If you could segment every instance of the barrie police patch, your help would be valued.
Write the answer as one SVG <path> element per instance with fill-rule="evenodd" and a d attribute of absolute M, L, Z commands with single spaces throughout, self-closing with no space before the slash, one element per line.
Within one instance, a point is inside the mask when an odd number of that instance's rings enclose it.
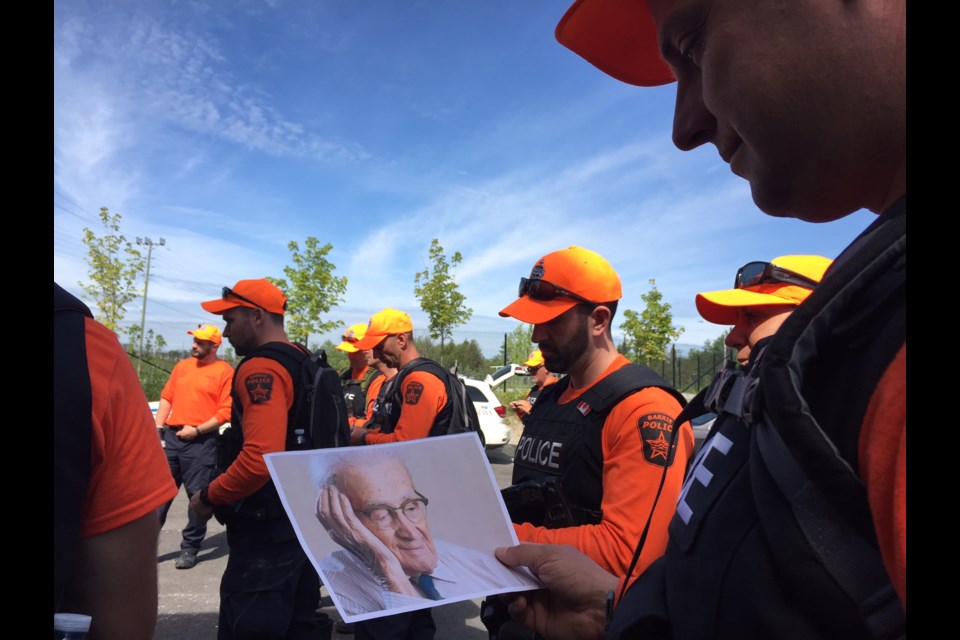
<path fill-rule="evenodd" d="M 273 376 L 268 373 L 253 373 L 245 378 L 244 383 L 251 403 L 257 404 L 269 401 L 271 397 L 273 381 Z"/>
<path fill-rule="evenodd" d="M 424 388 L 423 384 L 412 380 L 406 387 L 404 394 L 404 402 L 407 404 L 414 405 L 418 403 Z"/>
<path fill-rule="evenodd" d="M 670 467 L 673 463 L 676 445 L 671 446 L 670 442 L 673 431 L 673 418 L 667 414 L 658 412 L 644 415 L 639 418 L 637 424 L 643 450 L 643 455 L 646 462 L 663 467 Z"/>

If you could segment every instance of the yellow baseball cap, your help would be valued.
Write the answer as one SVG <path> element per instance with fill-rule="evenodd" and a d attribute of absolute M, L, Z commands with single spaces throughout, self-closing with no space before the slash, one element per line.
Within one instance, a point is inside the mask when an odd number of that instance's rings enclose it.
<path fill-rule="evenodd" d="M 622 296 L 621 281 L 608 261 L 595 252 L 576 246 L 571 246 L 546 255 L 538 260 L 531 270 L 529 278 L 521 278 L 517 299 L 498 313 L 502 317 L 513 317 L 525 323 L 536 324 L 548 322 L 577 305 L 583 303 L 599 304 L 619 300 Z"/>
<path fill-rule="evenodd" d="M 347 353 L 354 353 L 360 351 L 355 345 L 359 340 L 364 338 L 367 328 L 366 324 L 360 323 L 349 326 L 342 336 L 342 342 L 334 348 Z"/>
<path fill-rule="evenodd" d="M 700 293 L 696 297 L 696 306 L 701 316 L 708 322 L 725 325 L 734 325 L 738 318 L 738 309 L 746 307 L 780 305 L 799 305 L 807 298 L 822 279 L 832 260 L 819 255 L 789 255 L 778 257 L 769 262 L 750 262 L 739 269 L 732 289 Z"/>
<path fill-rule="evenodd" d="M 531 368 L 542 366 L 544 363 L 544 358 L 540 349 L 537 349 L 530 353 L 528 359 L 521 365 Z"/>
<path fill-rule="evenodd" d="M 217 345 L 222 344 L 222 339 L 220 330 L 215 325 L 205 324 L 194 330 L 189 330 L 186 332 L 199 340 L 209 341 Z"/>
<path fill-rule="evenodd" d="M 413 331 L 412 321 L 408 313 L 390 308 L 386 308 L 372 316 L 366 328 L 364 337 L 353 344 L 358 350 L 367 350 L 372 349 L 378 345 L 388 336 Z"/>

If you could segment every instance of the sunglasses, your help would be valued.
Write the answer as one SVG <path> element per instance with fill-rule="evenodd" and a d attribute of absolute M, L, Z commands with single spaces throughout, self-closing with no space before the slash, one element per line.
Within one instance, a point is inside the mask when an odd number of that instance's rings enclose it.
<path fill-rule="evenodd" d="M 802 275 L 771 263 L 758 261 L 748 263 L 740 268 L 737 272 L 735 280 L 734 288 L 744 288 L 767 283 L 773 283 L 777 282 L 791 284 L 814 290 L 820 283 Z"/>
<path fill-rule="evenodd" d="M 225 299 L 232 297 L 252 305 L 265 311 L 267 310 L 257 303 L 235 292 L 225 285 L 222 289 L 222 298 Z"/>
<path fill-rule="evenodd" d="M 559 297 L 568 297 L 589 304 L 595 304 L 594 302 L 542 279 L 529 279 L 521 276 L 518 293 L 518 298 L 527 295 L 532 299 L 539 301 L 549 301 Z"/>

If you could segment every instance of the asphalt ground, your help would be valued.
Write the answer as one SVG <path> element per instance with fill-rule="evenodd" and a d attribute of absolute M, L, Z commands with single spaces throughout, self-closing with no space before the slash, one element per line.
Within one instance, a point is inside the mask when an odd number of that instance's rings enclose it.
<path fill-rule="evenodd" d="M 209 520 L 207 534 L 198 558 L 200 562 L 191 570 L 177 570 L 174 565 L 180 551 L 181 532 L 187 521 L 187 501 L 185 492 L 182 488 L 168 514 L 167 520 L 160 534 L 158 555 L 159 593 L 158 619 L 155 640 L 208 640 L 216 638 L 219 606 L 219 583 L 227 562 L 228 549 L 224 527 L 214 519 Z M 436 638 L 444 640 L 488 640 L 488 635 L 479 618 L 480 599 L 444 605 L 433 609 L 433 616 L 437 626 Z M 510 485 L 515 447 L 520 430 L 515 429 L 510 444 L 487 453 L 496 478 L 501 488 Z M 321 611 L 337 622 L 341 618 L 326 593 L 325 588 L 321 588 Z M 333 630 L 332 639 L 352 638 L 352 634 L 340 634 Z"/>

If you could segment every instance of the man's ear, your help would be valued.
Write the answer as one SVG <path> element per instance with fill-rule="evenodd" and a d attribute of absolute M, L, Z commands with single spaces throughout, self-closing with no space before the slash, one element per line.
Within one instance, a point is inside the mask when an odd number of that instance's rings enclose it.
<path fill-rule="evenodd" d="M 409 333 L 401 333 L 396 336 L 399 348 L 404 351 L 409 343 Z"/>
<path fill-rule="evenodd" d="M 612 314 L 609 308 L 603 305 L 597 305 L 592 311 L 590 315 L 594 324 L 592 333 L 595 335 L 608 333 L 611 320 Z"/>

